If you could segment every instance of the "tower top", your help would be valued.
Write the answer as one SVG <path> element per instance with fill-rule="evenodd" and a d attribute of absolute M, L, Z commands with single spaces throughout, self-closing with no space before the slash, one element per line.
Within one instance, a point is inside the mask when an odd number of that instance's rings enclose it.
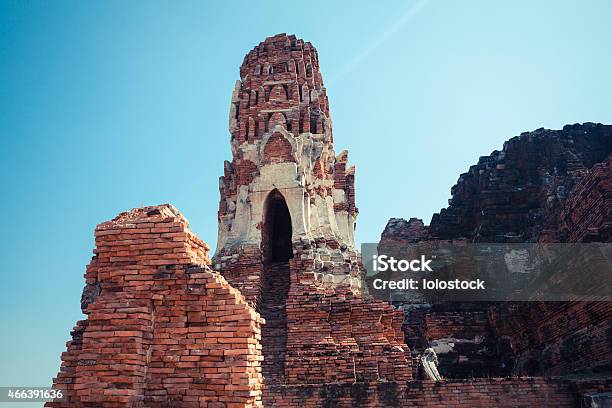
<path fill-rule="evenodd" d="M 278 34 L 263 41 L 246 55 L 240 69 L 240 79 L 236 85 L 230 110 L 230 132 L 233 140 L 239 144 L 259 139 L 277 125 L 296 135 L 303 133 L 326 134 L 331 142 L 331 125 L 328 100 L 319 68 L 319 62 L 316 49 L 308 42 L 298 39 L 294 35 Z"/>

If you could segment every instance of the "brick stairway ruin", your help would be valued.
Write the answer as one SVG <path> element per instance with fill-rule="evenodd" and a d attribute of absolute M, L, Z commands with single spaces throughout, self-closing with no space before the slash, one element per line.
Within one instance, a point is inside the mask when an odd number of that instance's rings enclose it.
<path fill-rule="evenodd" d="M 284 384 L 285 359 L 287 340 L 287 323 L 286 304 L 290 283 L 290 270 L 288 262 L 273 262 L 265 267 L 262 293 L 257 306 L 257 310 L 266 321 L 262 329 L 262 353 L 264 357 L 262 368 L 265 384 Z"/>

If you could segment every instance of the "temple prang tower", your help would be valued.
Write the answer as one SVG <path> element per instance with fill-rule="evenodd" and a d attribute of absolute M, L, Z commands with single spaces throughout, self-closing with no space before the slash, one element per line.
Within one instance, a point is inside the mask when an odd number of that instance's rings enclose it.
<path fill-rule="evenodd" d="M 345 286 L 356 292 L 360 292 L 362 267 L 354 243 L 354 232 L 357 213 L 354 190 L 354 167 L 347 168 L 348 152 L 344 151 L 336 156 L 333 147 L 333 138 L 328 99 L 320 71 L 317 52 L 312 45 L 291 35 L 279 34 L 262 42 L 246 55 L 231 100 L 229 123 L 233 161 L 225 163 L 224 174 L 220 180 L 220 194 L 218 245 L 214 261 L 216 268 L 224 273 L 231 267 L 230 277 L 247 295 L 256 296 L 262 265 L 291 258 L 312 259 L 313 280 L 329 286 Z M 275 248 L 282 236 L 290 237 L 290 241 L 284 240 L 286 248 Z M 235 269 L 249 265 L 249 271 Z"/>
<path fill-rule="evenodd" d="M 310 383 L 403 380 L 412 378 L 410 353 L 401 335 L 402 314 L 387 304 L 367 298 L 361 289 L 365 272 L 354 242 L 355 223 L 358 211 L 355 205 L 354 167 L 347 167 L 348 151 L 335 154 L 328 99 L 320 71 L 317 52 L 311 44 L 283 33 L 266 39 L 246 55 L 232 97 L 229 122 L 233 160 L 224 165 L 224 174 L 220 179 L 220 194 L 218 246 L 213 262 L 214 268 L 245 296 L 265 320 L 262 330 L 262 373 L 264 378 L 263 401 L 274 406 L 282 392 L 278 387 Z"/>

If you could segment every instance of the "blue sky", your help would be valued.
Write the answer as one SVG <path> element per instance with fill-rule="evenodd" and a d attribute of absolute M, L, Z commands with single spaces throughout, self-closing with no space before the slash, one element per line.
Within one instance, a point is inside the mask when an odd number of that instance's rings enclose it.
<path fill-rule="evenodd" d="M 3 331 L 0 340 L 0 386 L 47 386 L 59 368 L 59 358 L 76 320 L 81 318 L 79 302 L 85 268 L 92 254 L 94 225 L 132 207 L 171 202 L 189 218 L 193 230 L 214 248 L 217 228 L 218 182 L 224 159 L 229 159 L 228 106 L 243 55 L 266 37 L 285 31 L 312 42 L 318 50 L 329 97 L 337 152 L 346 148 L 357 167 L 358 242 L 376 242 L 389 217 L 418 217 L 426 221 L 444 205 L 459 174 L 512 136 L 541 127 L 560 128 L 565 124 L 586 121 L 612 123 L 612 52 L 611 1 L 418 1 L 396 2 L 317 1 L 301 2 L 95 2 L 69 1 L 47 2 L 6 1 L 0 2 L 0 160 L 2 228 L 0 232 L 0 307 Z"/>

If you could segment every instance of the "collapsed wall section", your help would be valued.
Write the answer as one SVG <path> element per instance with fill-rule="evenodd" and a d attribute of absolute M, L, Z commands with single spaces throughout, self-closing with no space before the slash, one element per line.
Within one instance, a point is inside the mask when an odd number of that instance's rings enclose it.
<path fill-rule="evenodd" d="M 96 229 L 96 250 L 85 276 L 87 285 L 83 293 L 82 306 L 88 318 L 77 323 L 62 359 L 61 369 L 54 381 L 54 388 L 63 390 L 64 399 L 46 404 L 50 407 L 198 407 L 216 403 L 247 407 L 261 406 L 261 353 L 259 348 L 261 319 L 240 293 L 229 285 L 225 279 L 209 269 L 208 247 L 189 230 L 187 220 L 171 205 L 140 208 L 123 213 L 111 221 L 100 224 Z"/>

